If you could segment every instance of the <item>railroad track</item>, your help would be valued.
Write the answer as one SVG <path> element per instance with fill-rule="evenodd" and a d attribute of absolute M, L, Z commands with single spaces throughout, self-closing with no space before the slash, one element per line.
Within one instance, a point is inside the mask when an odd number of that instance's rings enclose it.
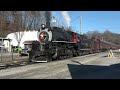
<path fill-rule="evenodd" d="M 23 61 L 18 61 L 20 62 L 16 61 L 9 63 L 1 63 L 0 66 L 0 70 L 3 69 L 11 68 L 23 66 L 27 65 L 36 64 L 34 62 L 30 62 L 27 60 L 21 60 Z"/>
<path fill-rule="evenodd" d="M 28 58 L 25 58 L 23 59 L 9 60 L 1 62 L 0 63 L 0 71 L 2 69 L 13 68 L 22 66 L 34 64 L 38 64 L 38 62 L 29 62 Z M 64 61 L 69 59 L 70 60 L 74 58 L 79 58 L 79 57 L 83 58 L 86 57 L 95 56 L 95 55 L 100 53 L 96 53 L 94 54 L 90 54 L 76 57 L 68 58 L 60 60 L 50 61 L 52 62 L 48 62 L 46 63 L 51 63 L 55 62 Z M 103 53 L 102 51 L 101 53 Z"/>

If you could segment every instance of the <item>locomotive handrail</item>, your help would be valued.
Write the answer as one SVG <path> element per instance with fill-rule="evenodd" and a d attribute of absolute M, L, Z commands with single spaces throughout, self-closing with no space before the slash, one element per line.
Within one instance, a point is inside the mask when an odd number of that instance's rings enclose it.
<path fill-rule="evenodd" d="M 63 41 L 53 41 L 51 42 L 56 42 L 67 43 L 76 43 L 74 42 Z"/>

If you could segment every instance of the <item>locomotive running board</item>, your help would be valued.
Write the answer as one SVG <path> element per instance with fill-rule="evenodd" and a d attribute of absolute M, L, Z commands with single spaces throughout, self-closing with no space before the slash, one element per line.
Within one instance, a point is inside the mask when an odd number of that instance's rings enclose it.
<path fill-rule="evenodd" d="M 65 41 L 53 41 L 51 42 L 60 43 L 71 43 L 75 44 L 75 42 L 71 42 Z"/>
<path fill-rule="evenodd" d="M 49 62 L 47 61 L 38 61 L 30 60 L 33 62 Z"/>

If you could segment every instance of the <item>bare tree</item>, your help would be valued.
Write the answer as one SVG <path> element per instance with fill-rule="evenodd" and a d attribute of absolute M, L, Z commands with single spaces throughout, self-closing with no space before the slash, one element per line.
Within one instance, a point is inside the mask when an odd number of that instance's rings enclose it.
<path fill-rule="evenodd" d="M 104 40 L 115 44 L 120 45 L 120 34 L 116 34 L 111 32 L 112 31 L 106 30 L 102 33 L 101 33 L 98 31 L 90 31 L 85 34 L 90 38 L 95 37 L 96 37 L 102 40 Z"/>
<path fill-rule="evenodd" d="M 15 32 L 18 32 L 26 30 L 38 30 L 40 28 L 41 24 L 46 24 L 46 19 L 47 21 L 46 16 L 46 14 L 44 14 L 48 11 L 0 11 L 0 37 L 6 37 L 7 35 L 7 34 Z M 51 16 L 51 13 L 48 14 Z M 21 35 L 19 34 L 15 33 L 17 34 L 16 35 Z M 16 36 L 17 39 L 18 36 Z M 21 39 L 17 40 L 20 41 L 20 40 Z"/>
<path fill-rule="evenodd" d="M 89 31 L 85 34 L 89 37 L 88 38 L 96 37 L 101 39 L 102 32 L 101 34 L 100 32 L 96 30 L 97 31 Z"/>
<path fill-rule="evenodd" d="M 23 19 L 22 21 L 22 11 L 15 11 L 11 14 L 13 14 L 14 21 L 16 26 L 14 34 L 16 39 L 18 43 L 18 46 L 20 46 L 20 43 L 22 38 L 24 34 L 24 28 L 21 26 L 23 26 L 22 23 Z"/>

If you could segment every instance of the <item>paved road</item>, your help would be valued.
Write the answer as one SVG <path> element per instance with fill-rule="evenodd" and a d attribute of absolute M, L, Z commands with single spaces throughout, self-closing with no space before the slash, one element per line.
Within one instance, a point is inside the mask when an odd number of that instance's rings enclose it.
<path fill-rule="evenodd" d="M 3 70 L 0 70 L 0 78 L 3 79 L 120 79 L 120 53 L 118 52 L 114 52 L 115 58 L 108 58 L 107 56 L 108 52 L 106 53 L 101 53 L 93 54 L 85 56 L 76 57 L 69 59 L 65 59 L 67 60 L 53 62 L 47 63 L 39 63 L 37 64 L 24 66 L 15 68 L 11 68 Z"/>

